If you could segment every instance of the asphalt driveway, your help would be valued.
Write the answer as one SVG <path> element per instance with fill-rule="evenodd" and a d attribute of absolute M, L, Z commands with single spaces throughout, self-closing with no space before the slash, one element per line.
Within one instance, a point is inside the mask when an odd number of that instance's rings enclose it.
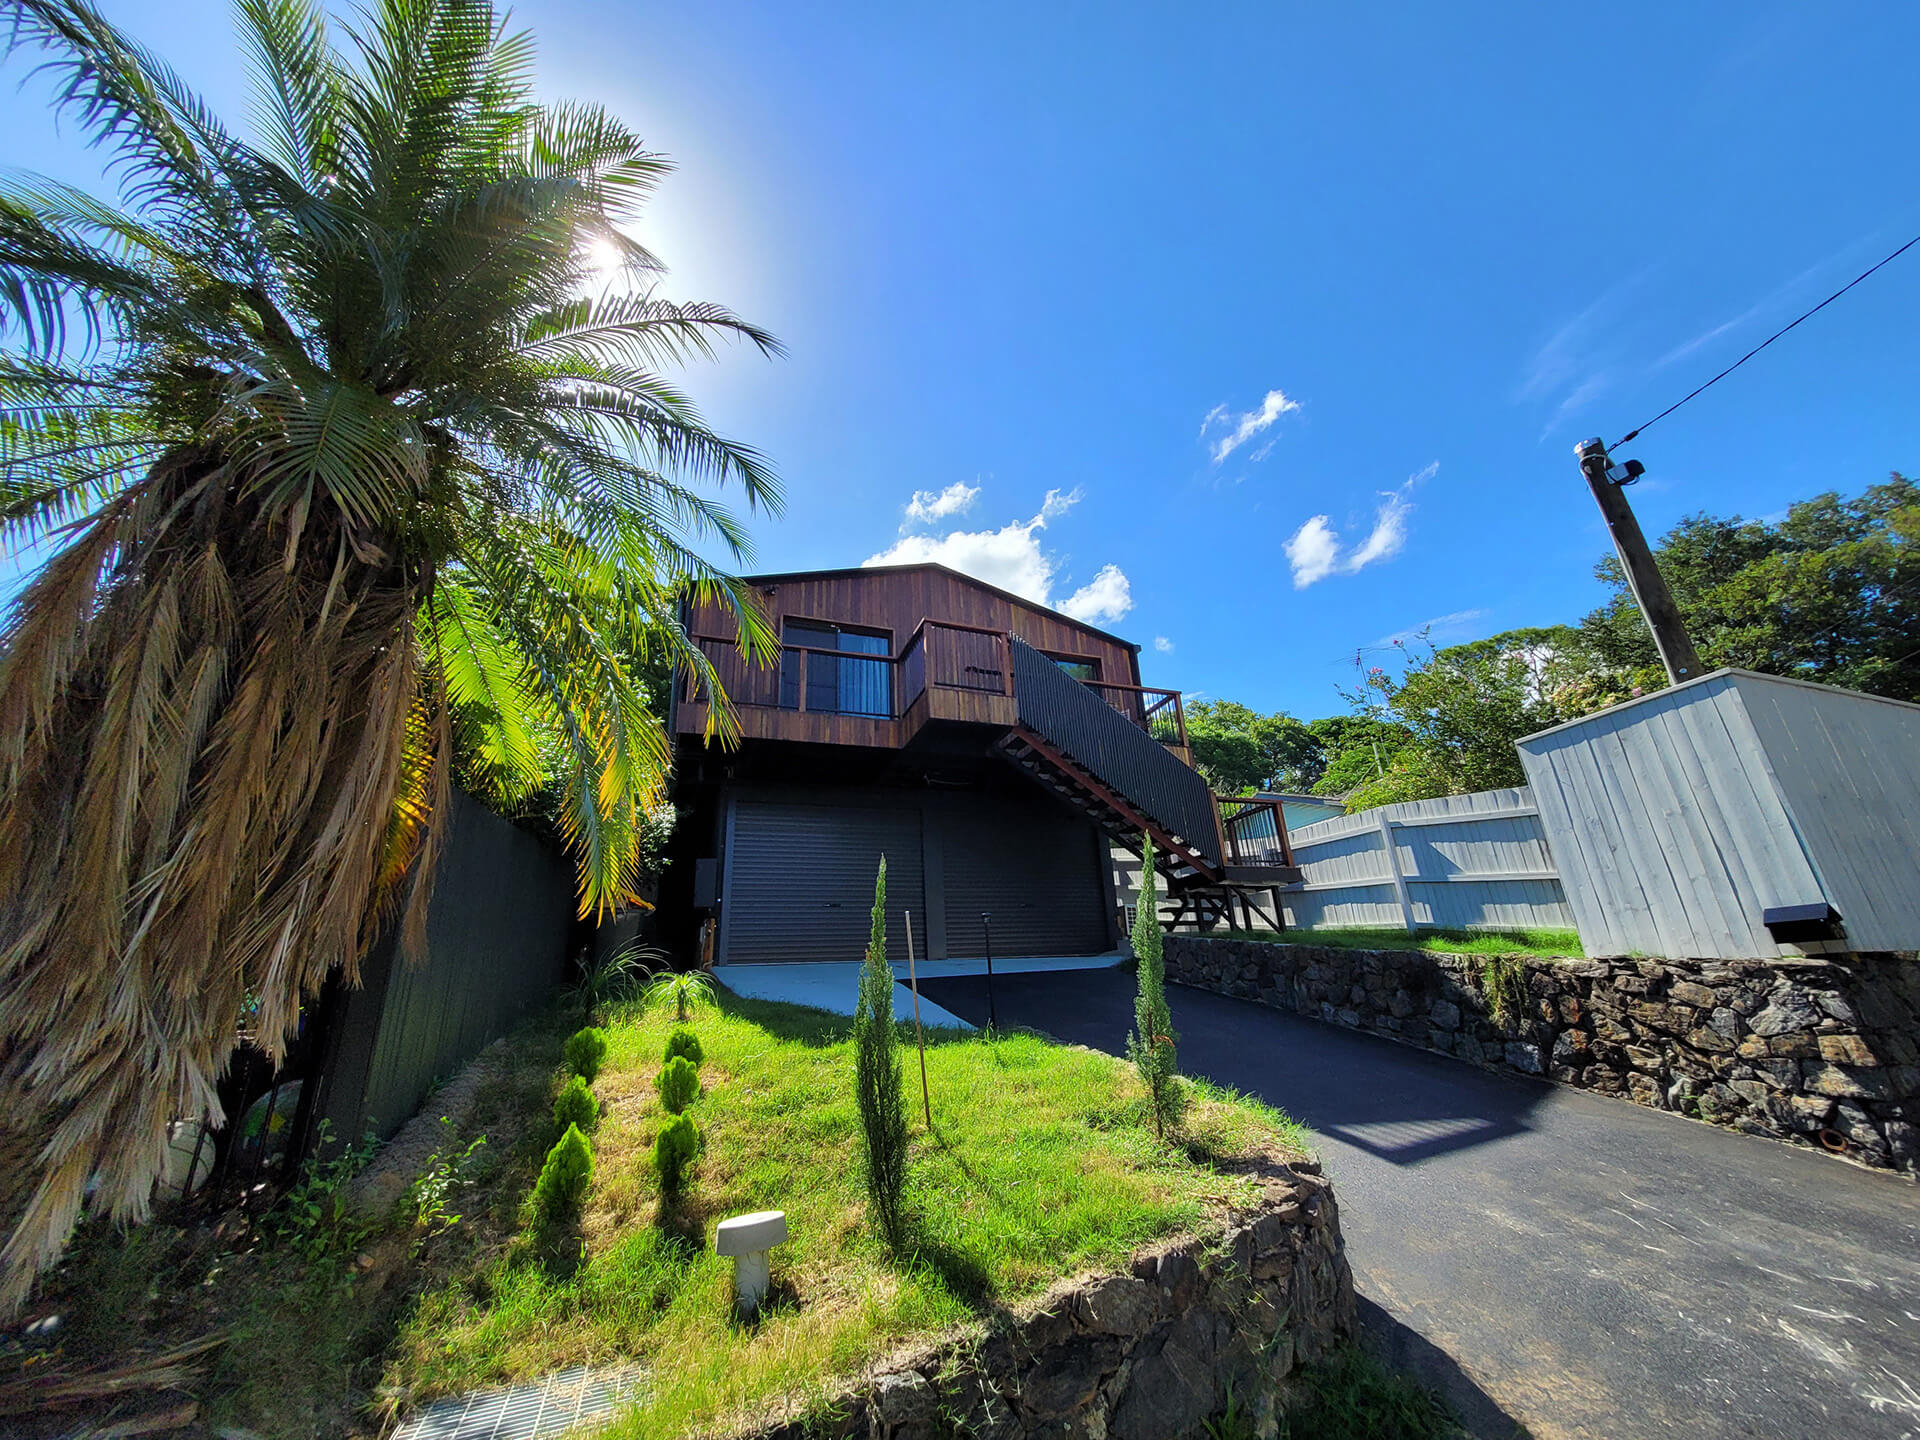
<path fill-rule="evenodd" d="M 1663 1440 L 1667 1437 L 1920 1437 L 1920 1191 L 1909 1181 L 1615 1100 L 1480 1071 L 1463 1063 L 1211 993 L 1169 987 L 1184 1069 L 1266 1099 L 1312 1128 L 1337 1193 L 1364 1317 L 1397 1358 L 1442 1387 L 1479 1436 L 1510 1436 L 1522 1422 L 1538 1439 Z M 1001 976 L 994 987 L 999 1022 L 1119 1053 L 1131 1022 L 1132 976 L 1121 970 Z M 926 980 L 922 994 L 976 1024 L 988 1016 L 983 979 Z"/>

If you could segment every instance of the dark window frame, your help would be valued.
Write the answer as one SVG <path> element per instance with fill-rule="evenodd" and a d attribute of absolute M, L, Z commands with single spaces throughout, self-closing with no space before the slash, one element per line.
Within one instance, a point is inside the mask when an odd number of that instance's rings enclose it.
<path fill-rule="evenodd" d="M 782 646 L 797 645 L 815 652 L 807 662 L 807 711 L 864 716 L 871 718 L 894 718 L 894 633 L 892 629 L 791 614 L 780 616 Z M 779 707 L 791 710 L 799 709 L 799 657 L 782 652 Z M 845 634 L 883 642 L 884 651 L 841 649 L 836 639 Z M 830 646 L 791 636 L 792 626 L 834 634 L 837 644 Z M 878 666 L 868 665 L 845 666 L 817 652 L 826 651 L 875 662 Z"/>

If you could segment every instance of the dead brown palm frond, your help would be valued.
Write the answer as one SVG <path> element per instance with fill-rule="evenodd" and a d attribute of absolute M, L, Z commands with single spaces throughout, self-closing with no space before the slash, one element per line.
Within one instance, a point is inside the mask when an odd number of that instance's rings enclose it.
<path fill-rule="evenodd" d="M 664 656 L 716 678 L 674 614 L 688 592 L 732 605 L 749 653 L 766 659 L 773 639 L 749 590 L 689 548 L 707 537 L 738 558 L 746 540 L 737 518 L 683 481 L 738 484 L 759 507 L 777 500 L 777 482 L 756 453 L 714 434 L 663 378 L 633 368 L 705 355 L 718 338 L 774 349 L 772 338 L 715 306 L 583 301 L 593 242 L 612 238 L 647 284 L 658 265 L 621 232 L 663 165 L 604 111 L 533 103 L 524 38 L 506 35 L 489 0 L 382 0 L 360 22 L 350 59 L 335 50 L 308 0 L 242 4 L 268 135 L 259 147 L 229 133 L 175 75 L 79 0 L 0 0 L 0 47 L 33 53 L 57 100 L 111 155 L 121 206 L 30 176 L 0 180 L 0 548 L 58 542 L 0 626 L 0 1304 L 5 1314 L 62 1244 L 87 1194 L 120 1218 L 145 1214 L 172 1119 L 208 1115 L 244 1009 L 254 1038 L 277 1056 L 328 975 L 354 978 L 361 954 L 390 923 L 417 953 L 455 775 L 500 806 L 546 798 L 579 860 L 583 912 L 605 911 L 633 893 L 643 809 L 658 800 L 668 748 L 635 667 Z M 712 724 L 733 733 L 718 688 Z"/>

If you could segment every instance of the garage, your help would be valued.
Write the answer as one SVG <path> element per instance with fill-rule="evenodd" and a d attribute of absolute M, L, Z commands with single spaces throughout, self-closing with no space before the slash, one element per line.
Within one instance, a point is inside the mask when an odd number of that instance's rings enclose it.
<path fill-rule="evenodd" d="M 907 957 L 902 911 L 913 911 L 916 948 L 921 958 L 978 957 L 985 953 L 983 913 L 990 916 L 993 950 L 998 956 L 1093 955 L 1112 949 L 1113 935 L 1104 846 L 1093 826 L 1042 797 L 1020 794 L 865 791 L 837 803 L 739 796 L 730 808 L 722 879 L 720 961 L 726 964 L 858 961 L 867 944 L 875 869 L 882 852 L 888 859 L 888 958 L 903 963 Z"/>
<path fill-rule="evenodd" d="M 888 859 L 888 958 L 906 960 L 905 935 L 898 918 L 904 909 L 924 916 L 922 817 L 919 808 L 769 803 L 741 799 L 733 806 L 724 879 L 722 946 L 724 963 L 769 963 L 861 960 L 868 940 L 876 868 L 883 853 Z"/>

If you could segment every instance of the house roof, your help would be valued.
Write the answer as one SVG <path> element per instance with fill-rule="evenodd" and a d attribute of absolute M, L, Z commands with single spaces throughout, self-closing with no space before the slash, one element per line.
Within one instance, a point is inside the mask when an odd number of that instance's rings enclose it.
<path fill-rule="evenodd" d="M 748 575 L 741 578 L 749 584 L 766 585 L 788 581 L 835 578 L 889 571 L 938 571 L 1016 604 L 1051 611 L 1067 622 L 1136 652 L 1142 649 L 1140 645 L 1101 628 L 1065 615 L 1054 608 L 1009 591 L 937 562 L 916 562 L 902 565 L 856 566 L 804 571 Z"/>

